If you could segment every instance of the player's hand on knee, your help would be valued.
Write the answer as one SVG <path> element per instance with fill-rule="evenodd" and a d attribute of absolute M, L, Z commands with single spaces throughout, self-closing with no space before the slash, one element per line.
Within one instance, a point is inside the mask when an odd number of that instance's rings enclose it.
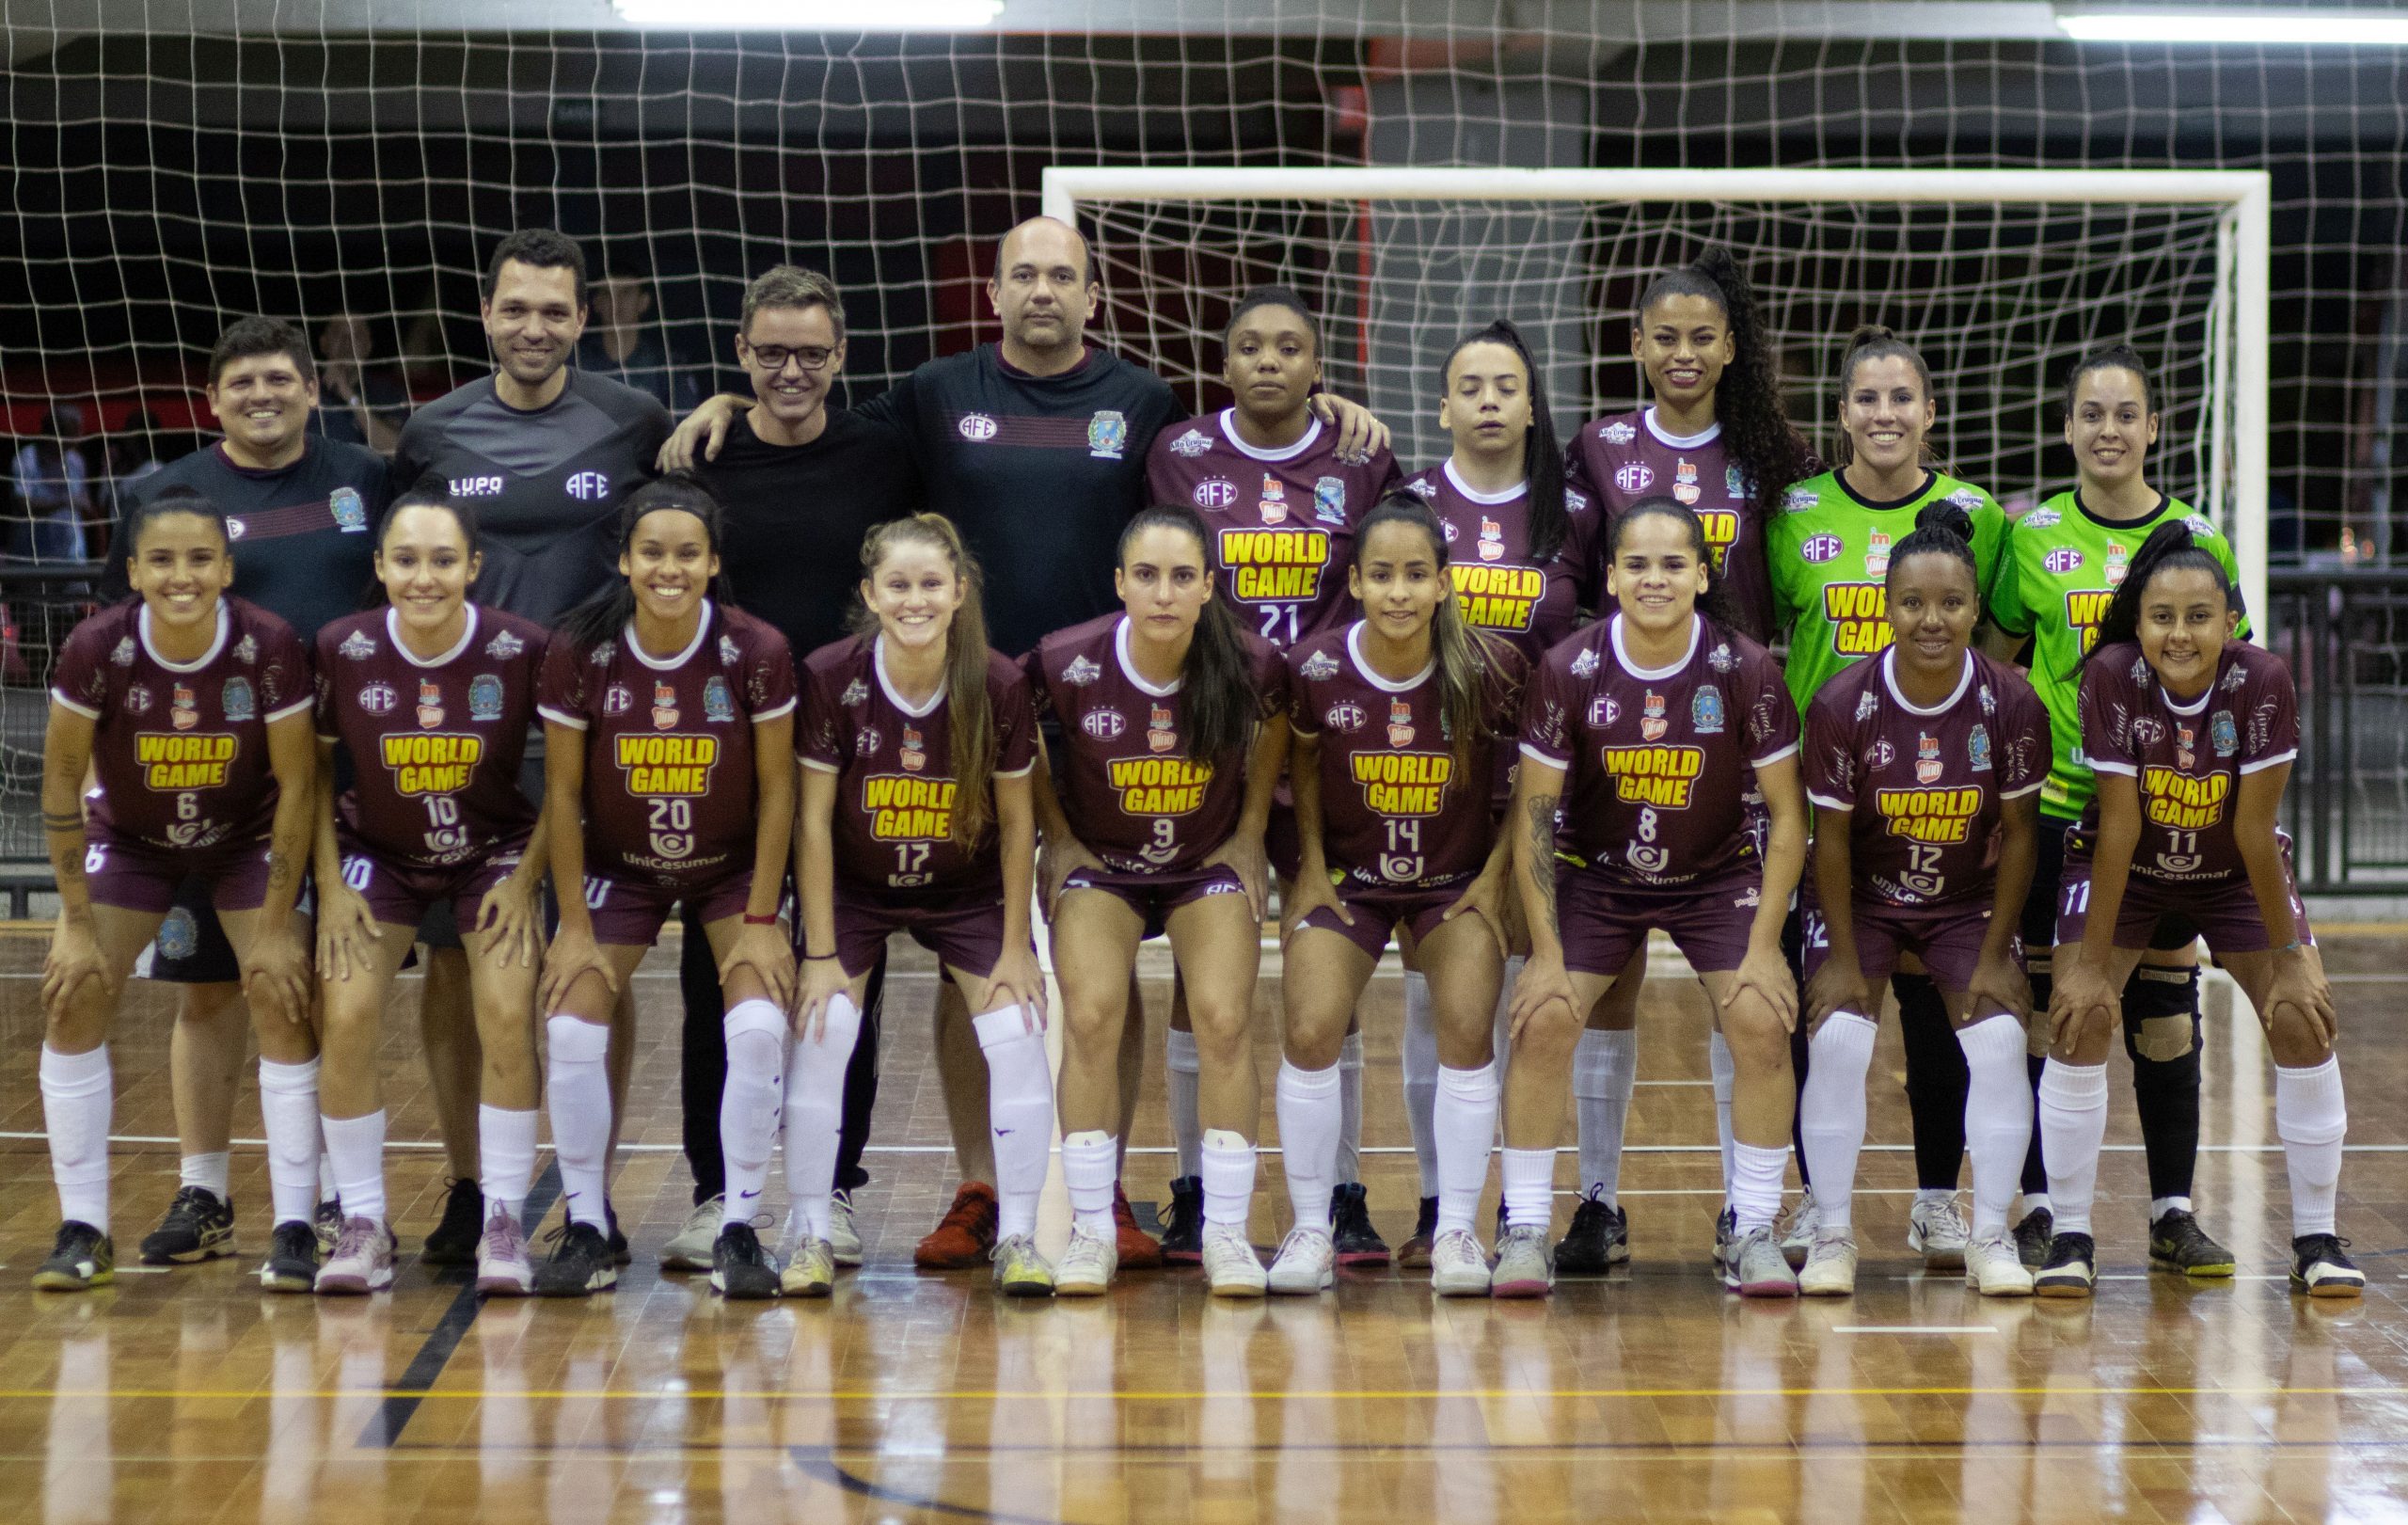
<path fill-rule="evenodd" d="M 71 1011 L 86 982 L 97 979 L 104 993 L 114 997 L 119 985 L 111 975 L 89 923 L 71 920 L 63 914 L 44 963 L 41 995 L 46 1017 L 54 1023 L 63 1021 Z"/>
<path fill-rule="evenodd" d="M 1553 1011 L 1560 1018 L 1577 1023 L 1580 1019 L 1571 982 L 1560 955 L 1533 954 L 1529 957 L 1514 985 L 1509 1013 L 1509 1040 L 1518 1041 L 1527 1026 Z"/>
<path fill-rule="evenodd" d="M 1751 945 L 1735 974 L 1720 1005 L 1727 1013 L 1749 993 L 1763 1001 L 1778 1018 L 1784 1031 L 1795 1031 L 1798 1016 L 1798 993 L 1787 964 L 1777 947 L 1758 947 Z"/>
<path fill-rule="evenodd" d="M 364 972 L 371 962 L 372 945 L 381 939 L 381 932 L 364 898 L 337 879 L 325 884 L 322 895 L 316 928 L 316 965 L 320 979 L 348 983 L 356 968 Z"/>

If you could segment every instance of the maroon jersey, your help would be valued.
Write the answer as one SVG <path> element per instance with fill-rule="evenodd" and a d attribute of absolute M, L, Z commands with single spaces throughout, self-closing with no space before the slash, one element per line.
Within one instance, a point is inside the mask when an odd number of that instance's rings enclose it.
<path fill-rule="evenodd" d="M 552 641 L 542 670 L 537 708 L 545 719 L 588 733 L 583 798 L 588 872 L 667 889 L 685 889 L 752 866 L 757 836 L 753 725 L 791 712 L 797 701 L 789 644 L 774 628 L 742 612 L 705 601 L 696 636 L 684 652 L 657 658 L 638 648 L 631 628 L 580 655 L 566 639 Z"/>
<path fill-rule="evenodd" d="M 2079 698 L 2083 752 L 2095 771 L 2136 778 L 2145 825 L 2131 872 L 2166 883 L 2205 884 L 2245 878 L 2246 869 L 2234 837 L 2233 818 L 2240 776 L 2293 760 L 2298 751 L 2297 696 L 2291 676 L 2278 657 L 2233 640 L 2224 646 L 2214 684 L 2199 699 L 2184 707 L 2167 695 L 2133 643 L 2097 650 L 2083 669 Z M 2095 840 L 2099 808 L 2093 800 L 2080 823 L 2083 835 Z"/>
<path fill-rule="evenodd" d="M 548 635 L 542 627 L 503 612 L 468 604 L 465 634 L 450 652 L 423 662 L 403 644 L 391 608 L 338 618 L 317 636 L 316 721 L 321 740 L 341 740 L 352 758 L 355 780 L 337 803 L 342 823 L 373 852 L 398 866 L 436 870 L 479 859 L 531 828 L 538 813 L 519 788 L 519 772 Z"/>
<path fill-rule="evenodd" d="M 1764 648 L 1746 637 L 1695 615 L 1687 653 L 1665 669 L 1640 669 L 1624 655 L 1618 613 L 1597 623 L 1548 652 L 1535 673 L 1524 706 L 1521 752 L 1568 773 L 1563 817 L 1569 827 L 1568 850 L 1609 881 L 1637 887 L 1679 886 L 1759 859 L 1747 797 L 1755 790 L 1754 770 L 1798 751 L 1799 724 L 1778 666 Z"/>
<path fill-rule="evenodd" d="M 1001 889 L 1000 846 L 991 808 L 987 830 L 970 850 L 951 840 L 955 794 L 947 692 L 943 688 L 917 709 L 903 703 L 887 682 L 881 638 L 854 636 L 820 648 L 804 662 L 796 749 L 804 766 L 839 775 L 832 835 L 837 883 L 866 888 L 882 900 L 897 890 L 948 896 Z M 997 746 L 994 777 L 1023 777 L 1033 766 L 1035 721 L 1026 677 L 1016 664 L 990 651 L 986 682 Z"/>
<path fill-rule="evenodd" d="M 1329 866 L 1344 873 L 1350 885 L 1370 888 L 1432 888 L 1466 879 L 1481 870 L 1496 839 L 1486 798 L 1497 752 L 1510 745 L 1523 663 L 1510 645 L 1497 642 L 1500 666 L 1490 669 L 1488 735 L 1476 741 L 1460 768 L 1444 713 L 1444 691 L 1434 662 L 1415 679 L 1395 684 L 1374 673 L 1360 653 L 1361 623 L 1305 642 L 1288 656 L 1290 723 L 1294 733 L 1321 738 L 1320 769 L 1323 850 Z"/>
<path fill-rule="evenodd" d="M 1054 761 L 1053 778 L 1060 802 L 1082 844 L 1109 868 L 1125 873 L 1173 873 L 1196 869 L 1233 834 L 1242 809 L 1245 785 L 1243 758 L 1218 765 L 1192 760 L 1185 751 L 1184 705 L 1177 685 L 1158 689 L 1137 676 L 1129 659 L 1126 615 L 1113 613 L 1044 637 L 1023 661 L 1038 708 L 1059 719 L 1063 755 Z M 1260 719 L 1278 715 L 1286 707 L 1285 665 L 1277 650 L 1256 635 L 1242 636 Z"/>
<path fill-rule="evenodd" d="M 1901 695 L 1893 676 L 1898 655 L 1893 648 L 1877 659 L 1852 663 L 1826 684 L 1809 707 L 1804 768 L 1809 796 L 1817 805 L 1851 811 L 1850 862 L 1859 894 L 1903 908 L 1940 905 L 1990 896 L 2002 826 L 2001 802 L 2032 793 L 2046 780 L 2051 758 L 2047 715 L 2027 680 L 2016 670 L 1970 651 L 1956 691 L 1935 709 L 1918 709 Z"/>
<path fill-rule="evenodd" d="M 1640 498 L 1669 496 L 1697 513 L 1740 630 L 1757 643 L 1767 641 L 1772 625 L 1772 604 L 1761 518 L 1740 469 L 1728 460 L 1719 422 L 1693 436 L 1674 436 L 1662 431 L 1652 407 L 1592 421 L 1580 430 L 1567 453 L 1568 482 L 1598 502 L 1607 528 Z"/>
<path fill-rule="evenodd" d="M 1346 577 L 1353 560 L 1354 528 L 1402 474 L 1386 449 L 1354 463 L 1338 454 L 1336 431 L 1312 419 L 1302 439 L 1281 451 L 1259 451 L 1240 439 L 1232 409 L 1162 430 L 1155 437 L 1146 465 L 1152 501 L 1193 504 L 1212 531 L 1208 552 L 1219 594 L 1234 605 L 1244 626 L 1281 649 L 1346 623 L 1355 613 Z"/>
<path fill-rule="evenodd" d="M 1449 539 L 1450 568 L 1465 619 L 1511 642 L 1533 669 L 1547 650 L 1573 633 L 1581 609 L 1594 607 L 1600 524 L 1594 505 L 1585 493 L 1566 488 L 1567 530 L 1563 545 L 1543 568 L 1529 555 L 1527 487 L 1500 495 L 1475 494 L 1456 477 L 1450 462 L 1415 474 L 1404 486 L 1428 501 Z"/>
<path fill-rule="evenodd" d="M 301 643 L 285 622 L 243 599 L 222 598 L 214 640 L 204 657 L 189 664 L 169 663 L 150 644 L 149 610 L 137 600 L 115 604 L 79 624 L 60 651 L 54 676 L 53 700 L 97 723 L 91 759 L 100 788 L 91 818 L 113 834 L 173 851 L 263 838 L 270 829 L 279 790 L 271 770 L 266 733 L 271 723 L 308 709 L 311 699 L 309 659 Z"/>

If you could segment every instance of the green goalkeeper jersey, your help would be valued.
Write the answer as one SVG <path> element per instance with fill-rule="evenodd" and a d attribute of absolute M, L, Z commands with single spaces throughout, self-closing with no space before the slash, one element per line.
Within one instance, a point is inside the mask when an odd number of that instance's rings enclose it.
<path fill-rule="evenodd" d="M 2159 524 L 2186 521 L 2194 538 L 2222 563 L 2228 578 L 2239 579 L 2235 557 L 2226 537 L 2184 502 L 2168 497 L 2145 518 L 2117 522 L 2099 517 L 2082 503 L 2077 490 L 2067 490 L 2052 497 L 2016 520 L 2008 532 L 1988 608 L 1992 621 L 2009 636 L 2032 638 L 2030 679 L 2050 715 L 2053 757 L 2039 807 L 2053 819 L 2077 820 L 2096 792 L 2093 771 L 2082 749 L 2078 704 L 2079 662 L 2096 642 L 2098 627 L 2131 558 Z"/>
<path fill-rule="evenodd" d="M 1944 474 L 1933 471 L 1921 490 L 1894 502 L 1870 502 L 1857 496 L 1834 470 L 1797 485 L 1766 525 L 1766 548 L 1773 591 L 1775 627 L 1788 633 L 1786 681 L 1801 716 L 1823 685 L 1848 665 L 1881 651 L 1893 642 L 1883 585 L 1892 548 L 1913 530 L 1918 511 L 1938 500 L 1952 500 L 1967 510 L 1974 527 L 1973 550 L 1985 606 L 2008 522 L 1988 492 Z"/>

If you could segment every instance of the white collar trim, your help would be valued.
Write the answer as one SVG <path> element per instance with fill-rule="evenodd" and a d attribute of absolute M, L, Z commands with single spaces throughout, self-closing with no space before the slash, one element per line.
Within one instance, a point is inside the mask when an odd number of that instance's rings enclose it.
<path fill-rule="evenodd" d="M 1437 671 L 1434 650 L 1431 660 L 1416 676 L 1402 682 L 1389 680 L 1376 672 L 1363 655 L 1359 642 L 1367 622 L 1358 620 L 1347 631 L 1345 643 L 1350 659 L 1363 679 L 1378 690 L 1394 694 L 1402 694 L 1418 690 Z"/>
<path fill-rule="evenodd" d="M 1177 679 L 1165 687 L 1155 686 L 1139 675 L 1130 655 L 1129 646 L 1131 622 L 1124 613 L 1116 627 L 1114 642 L 1116 659 L 1125 678 L 1144 693 L 1156 698 L 1168 697 L 1178 692 L 1184 679 Z"/>
<path fill-rule="evenodd" d="M 925 704 L 915 707 L 902 698 L 890 678 L 884 659 L 885 643 L 882 632 L 873 640 L 873 662 L 876 677 L 886 698 L 897 709 L 912 719 L 924 719 L 942 706 L 946 698 L 947 681 L 942 675 L 938 686 Z"/>
<path fill-rule="evenodd" d="M 1693 613 L 1689 643 L 1684 655 L 1671 665 L 1656 669 L 1640 668 L 1628 656 L 1623 638 L 1623 615 L 1619 612 L 1610 618 L 1609 638 L 1616 660 L 1632 678 L 1644 682 L 1668 680 L 1685 670 L 1694 661 L 1702 642 L 1703 622 L 1702 617 Z"/>
<path fill-rule="evenodd" d="M 1882 679 L 1894 701 L 1910 713 L 1925 717 L 1936 717 L 1952 710 L 1964 696 L 1972 682 L 1975 666 L 1971 650 L 1965 653 L 1962 672 L 1956 689 L 1938 706 L 1926 708 L 1916 706 L 1907 699 L 1898 687 L 1895 677 L 1896 650 L 1894 644 L 1882 654 Z"/>
<path fill-rule="evenodd" d="M 152 661 L 168 672 L 192 673 L 199 671 L 217 659 L 225 648 L 230 629 L 230 612 L 221 594 L 218 605 L 216 631 L 213 643 L 203 656 L 189 663 L 177 663 L 165 659 L 157 650 L 151 640 L 151 612 L 147 603 L 138 611 L 137 630 L 142 646 Z"/>
<path fill-rule="evenodd" d="M 1321 437 L 1323 426 L 1319 419 L 1308 414 L 1308 427 L 1302 437 L 1291 446 L 1275 450 L 1260 449 L 1247 444 L 1239 434 L 1236 409 L 1232 406 L 1219 414 L 1219 425 L 1223 436 L 1232 448 L 1244 456 L 1266 463 L 1282 463 L 1295 459 L 1310 451 Z"/>
<path fill-rule="evenodd" d="M 1721 428 L 1719 419 L 1700 433 L 1687 436 L 1677 436 L 1667 432 L 1657 423 L 1657 409 L 1652 405 L 1642 412 L 1642 422 L 1651 436 L 1662 445 L 1677 450 L 1696 450 L 1719 438 Z"/>
<path fill-rule="evenodd" d="M 1469 487 L 1459 474 L 1450 456 L 1442 466 L 1441 469 L 1448 482 L 1457 493 L 1471 502 L 1486 506 L 1499 505 L 1513 501 L 1527 495 L 1529 485 L 1525 482 L 1500 493 L 1484 493 Z"/>
<path fill-rule="evenodd" d="M 398 622 L 398 611 L 388 605 L 385 623 L 388 635 L 396 651 L 412 665 L 423 669 L 445 668 L 467 651 L 478 631 L 478 610 L 472 602 L 466 606 L 467 618 L 463 635 L 455 644 L 446 652 L 431 659 L 421 659 L 413 653 L 404 640 Z"/>
<path fill-rule="evenodd" d="M 639 661 L 654 671 L 670 672 L 681 669 L 705 646 L 712 627 L 713 603 L 707 596 L 703 602 L 696 635 L 687 647 L 674 657 L 667 659 L 656 659 L 641 646 L 632 619 L 624 628 L 624 640 L 626 649 Z"/>

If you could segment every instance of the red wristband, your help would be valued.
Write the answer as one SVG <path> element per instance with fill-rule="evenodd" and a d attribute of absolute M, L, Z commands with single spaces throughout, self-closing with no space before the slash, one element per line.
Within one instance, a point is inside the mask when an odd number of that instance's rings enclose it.
<path fill-rule="evenodd" d="M 757 915 L 747 912 L 743 916 L 743 923 L 748 926 L 773 926 L 778 924 L 780 918 L 774 913 Z"/>

